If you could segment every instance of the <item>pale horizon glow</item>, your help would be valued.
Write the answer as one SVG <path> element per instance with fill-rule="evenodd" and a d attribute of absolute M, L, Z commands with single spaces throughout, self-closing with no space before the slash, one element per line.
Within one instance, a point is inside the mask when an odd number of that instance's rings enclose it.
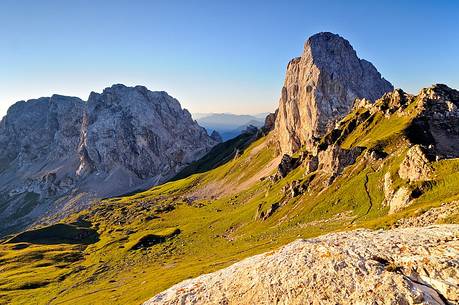
<path fill-rule="evenodd" d="M 384 77 L 396 87 L 413 94 L 435 83 L 444 83 L 453 88 L 459 89 L 459 17 L 459 1 L 380 1 L 370 4 L 364 0 L 345 1 L 332 0 L 326 1 L 239 1 L 224 2 L 210 1 L 123 1 L 119 0 L 103 1 L 76 0 L 71 2 L 54 0 L 30 1 L 3 0 L 0 8 L 0 118 L 14 102 L 56 94 L 76 96 L 86 101 L 91 91 L 100 92 L 105 88 L 118 83 L 129 86 L 142 85 L 153 91 L 166 91 L 192 113 L 220 113 L 253 114 L 274 111 L 277 106 L 288 60 L 301 54 L 305 40 L 311 35 L 321 31 L 329 31 L 339 34 L 350 41 L 359 56 L 372 62 Z"/>

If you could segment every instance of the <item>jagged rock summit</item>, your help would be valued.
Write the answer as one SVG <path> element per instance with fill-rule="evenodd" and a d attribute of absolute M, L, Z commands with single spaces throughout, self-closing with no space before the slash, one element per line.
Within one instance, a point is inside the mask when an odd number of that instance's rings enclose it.
<path fill-rule="evenodd" d="M 313 148 L 315 139 L 322 136 L 333 128 L 334 124 L 350 112 L 356 98 L 365 98 L 371 101 L 375 101 L 385 93 L 393 90 L 393 86 L 385 80 L 370 62 L 358 58 L 356 53 L 348 41 L 338 35 L 327 32 L 312 35 L 305 44 L 302 56 L 291 60 L 288 65 L 284 85 L 281 92 L 278 112 L 275 124 L 275 134 L 278 140 L 281 152 L 291 154 L 304 145 L 309 149 Z"/>
<path fill-rule="evenodd" d="M 142 86 L 131 87 L 115 85 L 99 93 L 91 93 L 88 101 L 84 102 L 78 98 L 55 95 L 51 97 L 19 102 L 12 106 L 0 123 L 0 235 L 17 231 L 42 218 L 65 214 L 86 207 L 92 199 L 118 195 L 161 183 L 174 175 L 185 166 L 201 157 L 211 149 L 217 142 L 207 135 L 206 131 L 193 120 L 189 112 L 181 107 L 178 101 L 164 92 L 153 92 Z"/>
<path fill-rule="evenodd" d="M 459 300 L 459 264 L 457 259 L 459 254 L 459 225 L 438 225 L 437 226 L 374 231 L 362 230 L 330 234 L 318 238 L 294 241 L 278 250 L 251 257 L 222 270 L 182 282 L 157 295 L 143 305 L 202 304 L 375 304 L 428 304 L 435 305 L 456 304 Z"/>

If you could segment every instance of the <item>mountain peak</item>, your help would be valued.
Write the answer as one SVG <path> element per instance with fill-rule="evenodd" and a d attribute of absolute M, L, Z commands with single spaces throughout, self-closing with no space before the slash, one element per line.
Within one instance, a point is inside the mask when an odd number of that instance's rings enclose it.
<path fill-rule="evenodd" d="M 329 32 L 320 32 L 313 35 L 308 38 L 305 44 L 305 47 L 311 47 L 316 48 L 314 47 L 323 48 L 322 45 L 326 44 L 330 47 L 336 48 L 344 46 L 347 48 L 353 49 L 349 41 L 337 34 Z"/>
<path fill-rule="evenodd" d="M 164 91 L 154 92 L 142 86 L 128 87 L 117 83 L 99 93 L 92 92 L 86 103 L 78 98 L 58 95 L 17 103 L 10 107 L 7 114 L 0 124 L 0 183 L 2 187 L 1 202 L 6 209 L 0 210 L 0 236 L 24 227 L 34 221 L 41 221 L 44 216 L 57 218 L 86 206 L 95 198 L 111 196 L 160 183 L 172 177 L 185 166 L 206 154 L 218 142 L 207 135 L 206 131 L 195 122 L 187 110 L 182 109 L 180 103 Z M 47 211 L 41 208 L 38 212 L 32 212 L 33 208 L 39 209 L 38 204 L 51 206 L 55 201 L 67 201 L 66 205 Z M 37 200 L 33 204 L 21 199 L 27 193 L 35 194 Z M 21 214 L 13 214 L 17 210 L 28 204 L 31 209 Z M 3 221 L 12 215 L 16 215 L 14 221 Z M 75 198 L 71 195 L 79 192 L 86 194 Z"/>
<path fill-rule="evenodd" d="M 337 34 L 323 32 L 311 36 L 306 42 L 303 54 L 289 62 L 279 104 L 279 114 L 276 120 L 276 133 L 278 138 L 280 149 L 283 153 L 292 153 L 304 145 L 310 150 L 314 145 L 314 139 L 323 135 L 332 129 L 335 123 L 348 114 L 357 98 L 363 98 L 374 101 L 387 92 L 392 91 L 393 87 L 389 82 L 382 78 L 380 74 L 370 62 L 359 58 L 349 42 Z"/>

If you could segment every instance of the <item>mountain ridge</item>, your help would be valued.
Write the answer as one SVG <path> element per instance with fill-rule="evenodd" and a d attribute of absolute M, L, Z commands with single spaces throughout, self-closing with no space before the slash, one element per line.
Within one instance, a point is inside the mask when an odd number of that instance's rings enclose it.
<path fill-rule="evenodd" d="M 118 84 L 105 89 L 102 93 L 91 92 L 87 103 L 78 98 L 59 95 L 17 103 L 9 109 L 0 126 L 0 158 L 2 165 L 0 174 L 2 198 L 1 219 L 8 219 L 17 215 L 2 225 L 2 230 L 13 231 L 39 220 L 45 215 L 49 216 L 64 214 L 87 207 L 93 199 L 116 195 L 141 188 L 146 188 L 168 179 L 188 164 L 206 154 L 217 142 L 209 137 L 203 129 L 193 121 L 189 112 L 181 109 L 179 102 L 163 91 L 152 92 L 142 86 L 130 87 Z M 15 210 L 20 209 L 22 198 L 29 193 L 34 194 L 35 202 L 30 202 L 19 218 Z"/>
<path fill-rule="evenodd" d="M 239 290 L 261 302 L 292 301 L 303 303 L 316 290 L 318 303 L 324 300 L 333 304 L 349 301 L 382 304 L 386 301 L 372 296 L 381 296 L 395 304 L 401 300 L 438 305 L 457 300 L 457 291 L 442 281 L 457 283 L 454 255 L 457 251 L 457 226 L 442 225 L 459 223 L 459 159 L 455 153 L 459 138 L 459 92 L 444 85 L 434 85 L 413 96 L 400 90 L 389 90 L 376 99 L 349 99 L 341 94 L 343 88 L 339 83 L 330 102 L 321 106 L 342 103 L 342 110 L 315 117 L 327 128 L 319 128 L 289 109 L 301 108 L 302 98 L 280 98 L 278 111 L 267 116 L 264 126 L 213 147 L 210 152 L 188 166 L 170 181 L 145 190 L 104 199 L 77 213 L 71 213 L 58 224 L 41 225 L 0 242 L 0 256 L 5 280 L 0 280 L 0 302 L 25 305 L 33 300 L 40 304 L 75 302 L 83 304 L 140 304 L 158 295 L 152 302 L 241 303 L 250 303 Z M 307 141 L 291 142 L 283 149 L 278 137 L 284 130 L 275 127 L 277 120 L 288 116 L 290 123 L 301 122 L 309 124 L 310 130 L 300 124 L 286 133 L 287 137 L 298 132 Z M 282 92 L 308 94 L 307 87 L 296 88 L 300 65 L 287 67 L 287 76 L 293 70 L 293 82 Z M 365 272 L 369 273 L 373 286 L 355 286 L 352 278 L 365 285 Z M 229 276 L 222 279 L 214 274 L 191 280 L 188 279 L 218 271 Z M 237 261 L 245 260 L 263 268 L 252 269 Z M 345 42 L 340 38 L 327 34 L 329 41 Z M 341 57 L 357 62 L 352 50 L 347 47 L 352 56 Z M 439 269 L 446 271 L 446 276 L 428 271 Z M 410 254 L 410 261 L 404 265 L 403 253 Z M 434 249 L 436 255 L 418 258 Z M 306 284 L 303 280 L 305 275 L 315 278 Z M 304 137 L 310 131 L 316 132 L 314 138 Z M 324 81 L 329 85 L 335 84 L 330 77 Z M 378 83 L 382 81 L 379 74 L 373 73 Z M 317 108 L 319 99 L 308 105 Z M 406 228 L 414 225 L 433 228 Z M 308 240 L 290 244 L 299 238 Z M 254 289 L 252 280 L 261 285 Z M 340 294 L 334 290 L 344 287 Z M 340 68 L 347 63 L 337 63 Z"/>
<path fill-rule="evenodd" d="M 309 150 L 315 145 L 314 140 L 329 131 L 337 121 L 349 113 L 356 98 L 366 98 L 373 101 L 380 97 L 385 93 L 392 90 L 393 86 L 383 78 L 373 65 L 367 61 L 358 58 L 355 51 L 347 40 L 338 35 L 328 32 L 322 32 L 312 36 L 305 42 L 303 55 L 293 59 L 288 64 L 284 84 L 282 88 L 278 111 L 274 129 L 280 149 L 283 153 L 293 153 L 306 144 Z"/>
<path fill-rule="evenodd" d="M 63 223 L 73 226 L 85 224 L 97 231 L 97 243 L 75 245 L 40 245 L 28 239 L 26 249 L 10 251 L 21 244 L 0 244 L 0 252 L 6 268 L 12 272 L 22 271 L 0 286 L 0 294 L 19 304 L 17 296 L 39 295 L 44 305 L 51 297 L 59 295 L 61 301 L 78 299 L 82 304 L 103 304 L 102 300 L 112 298 L 115 303 L 141 303 L 182 280 L 218 270 L 249 256 L 277 249 L 299 237 L 308 238 L 335 231 L 346 231 L 359 228 L 384 229 L 412 223 L 425 226 L 440 223 L 459 223 L 458 158 L 441 154 L 443 147 L 438 152 L 440 157 L 423 161 L 408 152 L 420 144 L 411 143 L 412 136 L 407 132 L 423 116 L 449 117 L 454 122 L 458 120 L 457 110 L 447 105 L 458 104 L 457 91 L 434 86 L 421 91 L 417 96 L 411 96 L 396 90 L 373 103 L 364 100 L 357 102 L 355 108 L 337 124 L 337 128 L 321 138 L 315 161 L 313 152 L 300 152 L 283 161 L 267 134 L 256 139 L 242 152 L 215 168 L 160 185 L 146 191 L 103 200 L 89 209 L 70 216 Z M 42 262 L 40 258 L 26 259 L 30 250 L 39 253 L 51 260 L 58 249 L 70 251 L 75 259 L 46 269 L 31 267 Z M 359 146 L 358 154 L 344 162 L 349 150 Z M 20 290 L 24 283 L 35 285 L 41 289 Z M 79 258 L 78 246 L 84 246 L 85 257 Z M 418 169 L 429 168 L 425 175 L 417 176 Z M 34 278 L 27 277 L 29 268 L 34 268 Z M 435 147 L 422 146 L 424 150 L 436 152 Z M 64 274 L 70 274 L 62 281 L 56 280 Z M 390 281 L 393 273 L 387 273 Z M 263 274 L 271 276 L 268 270 Z M 454 128 L 447 132 L 456 132 Z"/>

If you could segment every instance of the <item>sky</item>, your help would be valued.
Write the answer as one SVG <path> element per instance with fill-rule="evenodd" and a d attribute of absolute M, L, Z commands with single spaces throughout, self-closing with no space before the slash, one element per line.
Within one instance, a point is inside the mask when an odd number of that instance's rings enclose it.
<path fill-rule="evenodd" d="M 10 105 L 17 101 L 57 94 L 76 96 L 86 100 L 92 90 L 98 92 L 113 84 L 143 85 L 152 90 L 164 90 L 179 100 L 183 106 L 192 112 L 211 112 L 256 113 L 272 111 L 276 108 L 288 61 L 292 58 L 301 55 L 304 43 L 310 35 L 323 31 L 337 33 L 349 40 L 359 56 L 372 62 L 387 80 L 413 94 L 434 83 L 444 83 L 454 88 L 459 89 L 459 1 L 432 0 L 366 1 L 311 1 L 233 0 L 229 1 L 159 0 L 144 1 L 138 0 L 86 0 L 59 1 L 41 0 L 0 0 L 0 116 L 4 115 Z"/>

